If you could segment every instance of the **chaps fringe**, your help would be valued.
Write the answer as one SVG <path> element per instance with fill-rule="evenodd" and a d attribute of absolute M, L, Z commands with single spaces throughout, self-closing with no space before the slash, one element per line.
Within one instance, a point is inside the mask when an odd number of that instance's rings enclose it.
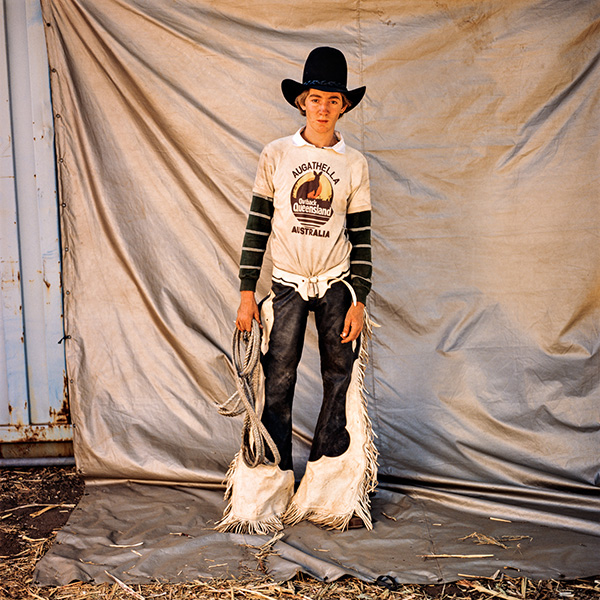
<path fill-rule="evenodd" d="M 284 528 L 282 520 L 279 516 L 274 516 L 264 520 L 259 521 L 243 520 L 236 517 L 232 514 L 232 507 L 233 477 L 237 466 L 238 460 L 242 460 L 240 451 L 235 456 L 226 474 L 226 485 L 225 500 L 227 500 L 227 505 L 223 513 L 223 517 L 215 524 L 215 530 L 225 533 L 230 532 L 243 534 L 266 535 L 278 532 Z"/>

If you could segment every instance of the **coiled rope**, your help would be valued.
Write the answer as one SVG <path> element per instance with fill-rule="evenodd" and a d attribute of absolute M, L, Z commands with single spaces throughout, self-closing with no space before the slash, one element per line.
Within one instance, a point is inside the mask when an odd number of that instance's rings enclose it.
<path fill-rule="evenodd" d="M 258 395 L 260 372 L 259 366 L 260 352 L 260 329 L 257 321 L 253 319 L 251 332 L 242 332 L 236 328 L 233 333 L 232 346 L 232 352 L 233 362 L 237 375 L 236 381 L 237 391 L 224 402 L 218 405 L 218 413 L 228 417 L 232 417 L 245 413 L 242 431 L 242 440 L 241 451 L 243 460 L 248 467 L 253 468 L 260 464 L 276 466 L 280 463 L 280 454 L 273 440 L 258 416 L 255 409 Z M 267 459 L 265 450 L 267 445 L 273 455 L 274 461 Z"/>

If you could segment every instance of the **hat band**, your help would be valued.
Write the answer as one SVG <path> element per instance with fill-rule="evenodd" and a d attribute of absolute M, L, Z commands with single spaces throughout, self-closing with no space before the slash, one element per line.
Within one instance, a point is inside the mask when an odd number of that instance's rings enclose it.
<path fill-rule="evenodd" d="M 316 85 L 339 88 L 345 90 L 346 86 L 341 85 L 341 83 L 336 81 L 314 80 L 303 82 L 303 85 L 308 87 Z"/>

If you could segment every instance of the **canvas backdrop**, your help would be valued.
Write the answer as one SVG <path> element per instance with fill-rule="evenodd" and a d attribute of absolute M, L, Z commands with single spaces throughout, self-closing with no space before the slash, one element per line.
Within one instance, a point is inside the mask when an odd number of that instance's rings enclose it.
<path fill-rule="evenodd" d="M 600 2 L 592 0 L 376 1 L 260 2 L 189 0 L 42 0 L 50 63 L 59 175 L 67 365 L 77 464 L 92 490 L 113 480 L 113 494 L 138 482 L 198 486 L 211 496 L 217 518 L 226 468 L 239 447 L 241 420 L 219 416 L 214 405 L 235 391 L 230 346 L 238 300 L 238 261 L 258 155 L 265 143 L 298 130 L 302 116 L 285 102 L 279 88 L 282 78 L 301 79 L 304 59 L 313 47 L 330 44 L 344 51 L 349 64 L 349 87 L 367 86 L 365 101 L 338 123 L 347 143 L 366 154 L 372 188 L 374 277 L 368 307 L 376 323 L 366 380 L 379 457 L 381 494 L 396 506 L 413 500 L 484 517 L 490 501 L 499 515 L 598 537 L 600 420 L 600 160 Z M 295 398 L 295 469 L 302 474 L 320 404 L 321 388 L 315 330 L 310 325 Z M 371 542 L 392 524 L 397 537 L 410 535 L 380 513 Z M 426 568 L 411 578 L 429 580 L 455 576 Z M 589 574 L 600 569 L 587 552 L 575 560 Z M 270 264 L 267 256 L 257 295 L 268 292 Z"/>

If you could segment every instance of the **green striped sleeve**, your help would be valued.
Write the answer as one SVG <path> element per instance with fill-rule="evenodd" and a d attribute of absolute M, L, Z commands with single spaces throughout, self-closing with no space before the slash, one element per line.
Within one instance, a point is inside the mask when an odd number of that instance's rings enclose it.
<path fill-rule="evenodd" d="M 372 265 L 371 244 L 371 210 L 347 214 L 346 219 L 346 225 L 349 240 L 352 246 L 350 258 L 350 270 L 351 284 L 356 293 L 358 302 L 366 303 L 366 298 L 371 288 Z"/>
<path fill-rule="evenodd" d="M 273 199 L 257 195 L 253 195 L 241 252 L 239 276 L 241 282 L 240 289 L 254 291 L 259 277 L 267 244 L 271 231 L 271 222 L 273 214 Z"/>

